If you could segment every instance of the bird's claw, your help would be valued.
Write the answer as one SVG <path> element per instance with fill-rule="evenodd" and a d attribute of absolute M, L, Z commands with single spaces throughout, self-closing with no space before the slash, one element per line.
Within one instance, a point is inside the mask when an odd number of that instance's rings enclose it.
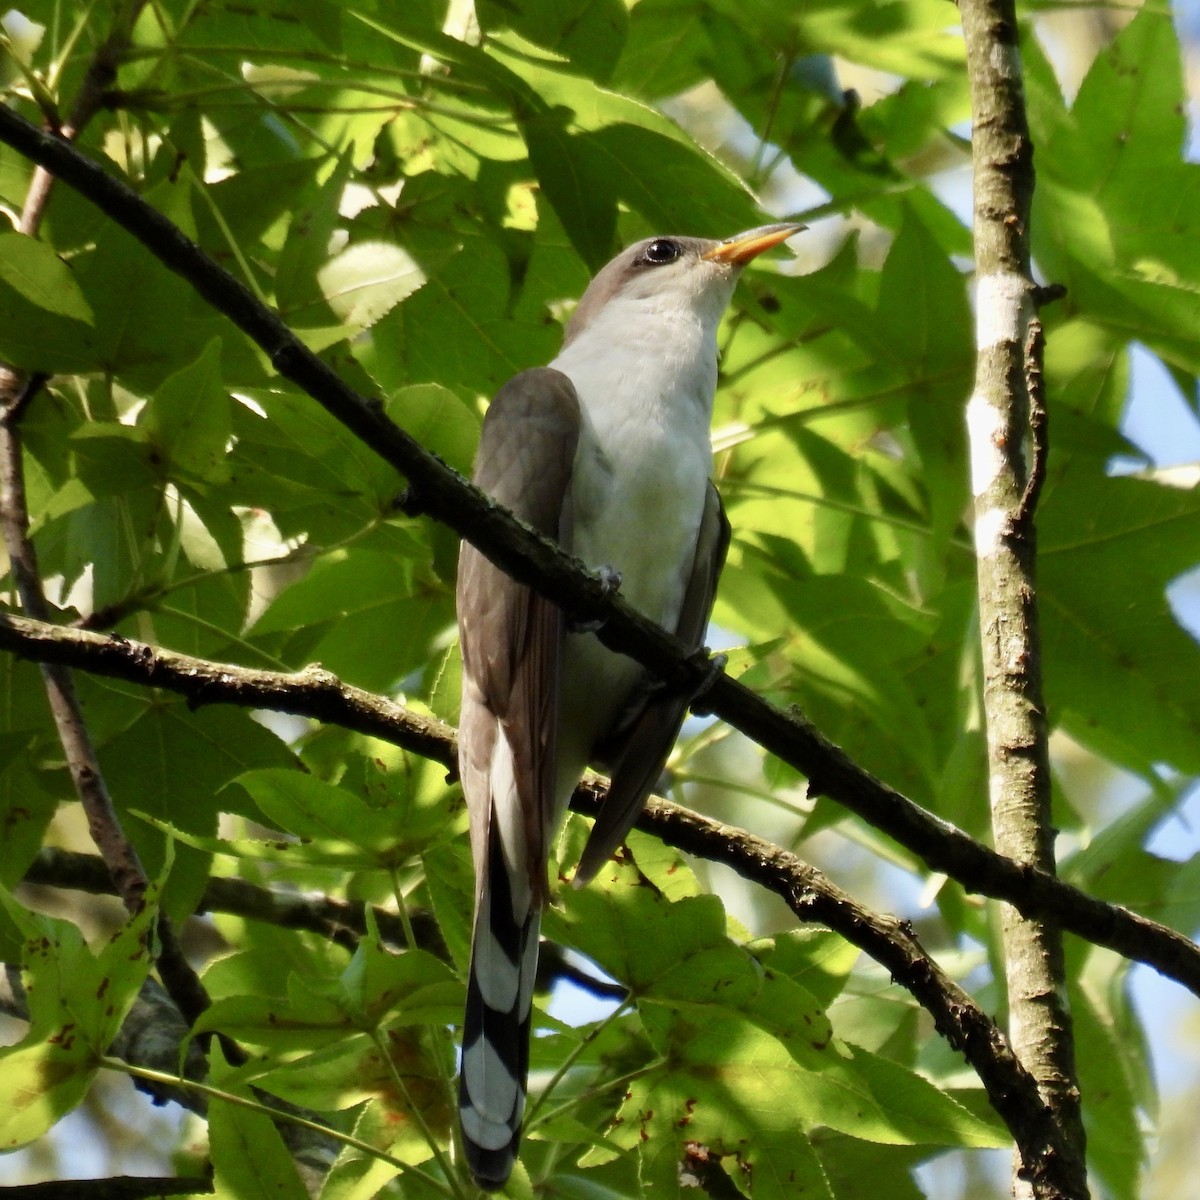
<path fill-rule="evenodd" d="M 710 715 L 710 710 L 698 702 L 711 691 L 717 680 L 724 672 L 728 662 L 728 656 L 723 653 L 711 654 L 705 646 L 701 652 L 707 656 L 705 677 L 696 689 L 691 698 L 689 706 L 693 715 L 702 716 Z"/>
<path fill-rule="evenodd" d="M 723 673 L 728 661 L 727 655 L 720 653 L 712 654 L 707 647 L 701 647 L 693 654 L 693 660 L 703 655 L 706 673 L 700 684 L 689 693 L 685 693 L 683 689 L 656 678 L 649 679 L 640 694 L 645 702 L 651 704 L 668 697 L 682 698 L 686 695 L 686 704 L 694 715 L 703 717 L 709 715 L 709 711 L 703 705 L 698 703 L 713 687 L 718 677 Z"/>

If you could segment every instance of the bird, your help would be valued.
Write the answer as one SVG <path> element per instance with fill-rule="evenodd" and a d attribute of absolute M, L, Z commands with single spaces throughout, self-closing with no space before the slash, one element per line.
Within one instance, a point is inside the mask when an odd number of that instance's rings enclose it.
<path fill-rule="evenodd" d="M 804 227 L 776 222 L 718 240 L 679 236 L 652 236 L 626 248 L 595 275 L 567 324 L 560 353 L 546 366 L 523 370 L 501 388 L 485 413 L 473 474 L 473 483 L 519 518 L 614 583 L 629 603 L 694 649 L 702 645 L 731 531 L 712 477 L 710 426 L 718 369 L 717 329 L 744 264 Z M 456 601 L 463 665 L 458 768 L 467 804 L 475 879 L 475 906 L 459 1080 L 460 1129 L 465 1161 L 477 1186 L 491 1192 L 505 1185 L 517 1155 L 526 1096 L 531 1008 L 541 912 L 549 901 L 548 850 L 586 766 L 607 770 L 612 781 L 571 883 L 578 886 L 592 878 L 624 839 L 657 781 L 683 721 L 689 697 L 656 688 L 639 663 L 605 648 L 592 630 L 574 627 L 554 604 L 510 578 L 464 539 L 460 548 Z"/>

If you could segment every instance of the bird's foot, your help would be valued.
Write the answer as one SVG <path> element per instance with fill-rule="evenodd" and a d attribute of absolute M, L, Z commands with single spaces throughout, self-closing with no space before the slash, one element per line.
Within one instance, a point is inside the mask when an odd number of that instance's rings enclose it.
<path fill-rule="evenodd" d="M 619 590 L 622 580 L 621 573 L 613 567 L 606 565 L 601 565 L 596 572 L 600 581 L 602 593 L 606 599 L 614 594 Z M 602 627 L 605 622 L 604 618 L 589 620 L 579 620 L 568 617 L 567 626 L 570 633 L 593 633 Z"/>
<path fill-rule="evenodd" d="M 711 654 L 705 646 L 701 651 L 706 657 L 706 675 L 694 692 L 689 702 L 689 706 L 693 715 L 700 716 L 710 715 L 710 710 L 705 707 L 701 701 L 713 688 L 717 680 L 724 672 L 728 662 L 727 654 L 721 653 Z"/>
<path fill-rule="evenodd" d="M 711 689 L 726 667 L 729 658 L 723 653 L 712 654 L 707 647 L 699 647 L 691 656 L 692 661 L 699 661 L 702 656 L 705 667 L 705 676 L 691 692 L 657 678 L 647 678 L 638 694 L 641 704 L 651 704 L 668 697 L 683 699 L 693 714 L 699 716 L 709 715 L 709 711 L 699 702 Z"/>

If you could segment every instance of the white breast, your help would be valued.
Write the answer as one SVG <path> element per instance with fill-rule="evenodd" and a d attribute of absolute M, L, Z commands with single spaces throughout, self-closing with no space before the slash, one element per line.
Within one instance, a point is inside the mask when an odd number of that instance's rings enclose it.
<path fill-rule="evenodd" d="M 574 552 L 592 567 L 609 566 L 621 572 L 624 596 L 649 617 L 670 627 L 678 616 L 683 584 L 689 573 L 711 467 L 710 418 L 716 379 L 715 337 L 703 318 L 688 310 L 624 313 L 618 300 L 551 364 L 571 377 L 580 399 L 583 423 L 572 483 Z"/>
<path fill-rule="evenodd" d="M 571 377 L 580 399 L 583 422 L 572 482 L 573 553 L 593 568 L 610 567 L 621 573 L 621 595 L 647 616 L 671 629 L 677 621 L 686 583 L 690 577 L 712 459 L 709 428 L 716 377 L 715 331 L 696 313 L 623 313 L 618 300 L 551 364 Z M 607 651 L 589 634 L 568 638 L 559 754 L 565 787 L 573 786 L 594 742 L 610 728 L 641 671 L 634 661 Z"/>

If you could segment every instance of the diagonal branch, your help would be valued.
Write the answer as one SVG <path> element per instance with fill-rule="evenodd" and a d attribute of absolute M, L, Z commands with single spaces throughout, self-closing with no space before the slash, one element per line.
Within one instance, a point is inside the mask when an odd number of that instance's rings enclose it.
<path fill-rule="evenodd" d="M 1022 1174 L 1033 1182 L 1036 1195 L 1044 1200 L 1073 1200 L 1072 1178 L 1064 1168 L 1064 1152 L 1056 1121 L 1040 1095 L 1035 1081 L 1016 1056 L 997 1025 L 921 946 L 908 922 L 868 909 L 799 857 L 749 833 L 652 798 L 649 809 L 656 822 L 655 831 L 664 842 L 734 868 L 741 875 L 780 896 L 802 922 L 818 922 L 840 934 L 875 960 L 932 1015 L 938 1033 L 965 1057 L 980 1078 L 991 1103 L 1012 1134 L 1022 1166 Z"/>
<path fill-rule="evenodd" d="M 313 666 L 291 675 L 208 661 L 112 635 L 106 635 L 0 614 L 0 649 L 32 660 L 60 662 L 101 675 L 164 689 L 186 697 L 191 704 L 218 703 L 273 710 L 325 721 L 391 742 L 454 769 L 456 733 L 450 726 L 338 680 L 333 674 Z M 1096 899 L 1052 875 L 1013 862 L 979 844 L 952 825 L 928 813 L 854 764 L 843 752 L 810 727 L 802 726 L 811 773 L 833 781 L 828 791 L 851 807 L 871 810 L 894 806 L 909 812 L 926 854 L 968 891 L 1007 900 L 1025 914 L 1049 920 L 1080 937 L 1150 966 L 1200 996 L 1200 947 L 1179 932 L 1125 908 Z M 704 820 L 669 802 L 655 800 L 641 817 L 638 828 L 700 857 L 720 859 L 746 878 L 755 878 L 760 842 L 743 840 L 723 825 L 730 846 L 687 831 L 706 827 Z M 588 785 L 577 790 L 572 807 L 593 815 L 599 800 Z"/>

